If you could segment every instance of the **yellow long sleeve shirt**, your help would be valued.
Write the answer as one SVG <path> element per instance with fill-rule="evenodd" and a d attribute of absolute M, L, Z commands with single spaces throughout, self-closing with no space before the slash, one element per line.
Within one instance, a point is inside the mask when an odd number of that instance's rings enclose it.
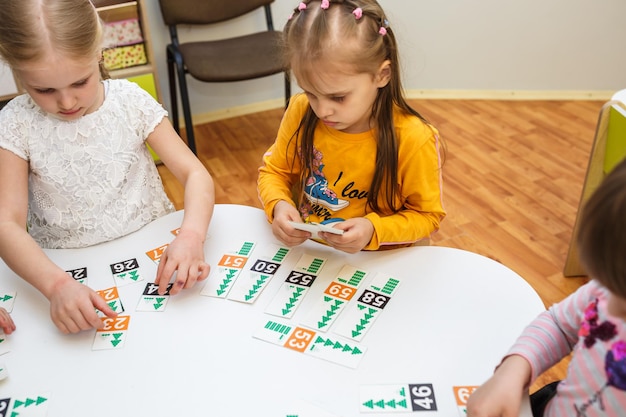
<path fill-rule="evenodd" d="M 375 230 L 372 239 L 364 249 L 375 250 L 384 245 L 397 245 L 410 244 L 427 237 L 439 228 L 439 224 L 445 216 L 442 199 L 442 179 L 439 136 L 436 129 L 414 116 L 395 112 L 394 121 L 398 142 L 398 177 L 400 194 L 398 204 L 402 208 L 399 212 L 375 213 L 367 204 L 367 197 L 375 170 L 376 147 L 375 130 L 356 134 L 349 134 L 328 127 L 321 123 L 316 126 L 314 138 L 315 158 L 315 171 L 305 186 L 303 196 L 294 201 L 293 186 L 299 182 L 301 165 L 297 157 L 296 140 L 291 140 L 309 104 L 305 94 L 293 96 L 281 123 L 275 142 L 263 156 L 263 165 L 259 168 L 258 188 L 259 196 L 269 221 L 273 221 L 273 211 L 277 201 L 284 200 L 298 207 L 305 222 L 330 223 L 356 217 L 365 217 L 371 221 Z"/>

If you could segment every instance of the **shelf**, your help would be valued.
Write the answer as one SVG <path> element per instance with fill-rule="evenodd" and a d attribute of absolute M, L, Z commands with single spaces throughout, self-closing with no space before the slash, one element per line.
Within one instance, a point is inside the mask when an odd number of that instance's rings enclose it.
<path fill-rule="evenodd" d="M 140 18 L 138 11 L 138 7 L 137 2 L 125 2 L 112 6 L 102 7 L 96 9 L 101 19 L 105 22 L 113 22 L 131 19 L 135 19 Z"/>
<path fill-rule="evenodd" d="M 138 1 L 118 0 L 92 0 L 92 2 L 98 11 L 112 8 L 119 7 L 129 4 L 136 6 Z"/>
<path fill-rule="evenodd" d="M 154 73 L 155 71 L 153 64 L 145 64 L 126 68 L 113 70 L 108 70 L 111 78 L 121 79 L 119 78 L 127 78 L 149 73 Z"/>

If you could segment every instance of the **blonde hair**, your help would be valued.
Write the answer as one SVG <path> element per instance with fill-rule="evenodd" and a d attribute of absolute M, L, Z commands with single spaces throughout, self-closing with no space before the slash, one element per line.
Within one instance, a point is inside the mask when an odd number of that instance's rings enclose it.
<path fill-rule="evenodd" d="M 103 38 L 103 30 L 101 22 L 95 9 L 90 0 L 0 0 L 0 57 L 13 69 L 18 69 L 28 64 L 41 59 L 50 51 L 57 52 L 71 59 L 83 59 L 91 57 L 97 57 L 101 54 Z M 101 63 L 100 67 L 103 78 L 108 78 L 108 74 Z"/>

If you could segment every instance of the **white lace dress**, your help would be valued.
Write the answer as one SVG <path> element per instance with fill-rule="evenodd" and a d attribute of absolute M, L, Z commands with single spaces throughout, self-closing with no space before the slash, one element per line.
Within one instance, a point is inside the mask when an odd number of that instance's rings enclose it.
<path fill-rule="evenodd" d="M 164 192 L 160 177 L 145 143 L 147 137 L 168 113 L 147 93 L 135 84 L 125 80 L 106 80 L 104 102 L 98 110 L 75 121 L 61 121 L 46 114 L 26 95 L 15 97 L 0 113 L 0 147 L 12 152 L 30 163 L 28 231 L 42 248 L 72 248 L 83 247 L 114 239 L 132 232 L 175 209 Z"/>

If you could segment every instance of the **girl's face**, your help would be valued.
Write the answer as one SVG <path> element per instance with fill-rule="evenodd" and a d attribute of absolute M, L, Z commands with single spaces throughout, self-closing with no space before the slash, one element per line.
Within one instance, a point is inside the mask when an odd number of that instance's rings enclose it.
<path fill-rule="evenodd" d="M 56 118 L 67 121 L 77 119 L 98 109 L 104 100 L 104 90 L 101 82 L 98 62 L 98 58 L 81 60 L 71 59 L 52 53 L 41 60 L 15 71 L 25 90 L 44 111 Z"/>
<path fill-rule="evenodd" d="M 373 103 L 377 96 L 379 88 L 386 86 L 390 79 L 390 61 L 383 61 L 375 75 L 367 73 L 356 73 L 348 67 L 320 62 L 313 65 L 307 72 L 308 77 L 298 77 L 297 71 L 293 70 L 299 85 L 305 92 L 312 108 L 319 119 L 329 127 L 347 133 L 362 133 L 371 129 L 370 120 Z"/>

